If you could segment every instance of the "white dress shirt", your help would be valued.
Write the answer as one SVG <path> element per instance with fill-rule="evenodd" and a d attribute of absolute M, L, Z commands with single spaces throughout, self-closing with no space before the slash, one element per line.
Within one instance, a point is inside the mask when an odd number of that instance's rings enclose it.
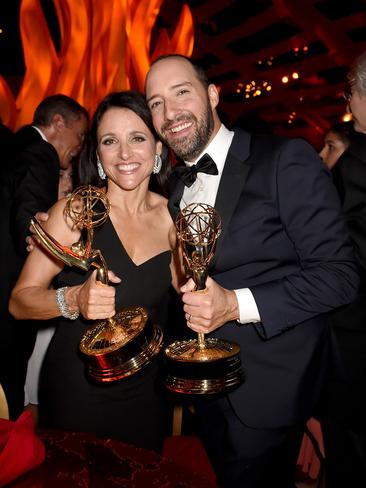
<path fill-rule="evenodd" d="M 198 203 L 205 203 L 209 205 L 214 206 L 221 177 L 227 156 L 234 134 L 234 132 L 229 130 L 222 124 L 217 134 L 210 143 L 194 162 L 185 162 L 186 166 L 191 166 L 196 163 L 206 153 L 211 156 L 217 166 L 218 171 L 218 175 L 212 175 L 204 173 L 198 173 L 196 181 L 189 187 L 185 187 L 180 204 L 181 209 L 193 202 Z M 244 288 L 235 290 L 239 306 L 239 317 L 238 322 L 243 324 L 260 322 L 259 312 L 254 298 L 249 288 Z"/>

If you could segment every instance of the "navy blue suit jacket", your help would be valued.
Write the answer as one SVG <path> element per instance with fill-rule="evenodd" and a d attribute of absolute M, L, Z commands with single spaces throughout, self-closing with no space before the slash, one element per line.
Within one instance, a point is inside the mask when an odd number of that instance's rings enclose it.
<path fill-rule="evenodd" d="M 223 228 L 209 272 L 210 276 L 226 289 L 233 289 L 249 287 L 255 299 L 262 323 L 241 325 L 236 322 L 229 322 L 214 332 L 215 336 L 235 341 L 240 345 L 246 380 L 238 389 L 229 394 L 229 399 L 238 416 L 248 426 L 273 428 L 300 422 L 309 417 L 322 387 L 328 364 L 332 343 L 326 313 L 335 308 L 353 300 L 357 291 L 359 280 L 338 197 L 329 173 L 311 146 L 302 140 L 291 140 L 274 136 L 253 136 L 241 130 L 236 130 L 224 167 L 215 204 L 223 222 Z M 177 214 L 184 185 L 172 175 L 173 189 L 169 204 L 173 216 Z"/>

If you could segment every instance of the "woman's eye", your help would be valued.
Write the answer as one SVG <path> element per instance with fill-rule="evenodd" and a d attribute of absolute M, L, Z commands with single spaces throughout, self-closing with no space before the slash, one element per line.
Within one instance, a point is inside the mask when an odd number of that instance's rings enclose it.
<path fill-rule="evenodd" d="M 131 139 L 135 142 L 141 142 L 145 141 L 145 138 L 141 136 L 136 136 Z"/>
<path fill-rule="evenodd" d="M 104 145 L 109 145 L 114 143 L 114 139 L 110 138 L 103 140 L 102 143 Z"/>

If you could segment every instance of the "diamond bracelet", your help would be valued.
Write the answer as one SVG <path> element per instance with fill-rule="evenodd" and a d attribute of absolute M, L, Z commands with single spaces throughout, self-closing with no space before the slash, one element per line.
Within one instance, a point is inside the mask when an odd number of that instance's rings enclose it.
<path fill-rule="evenodd" d="M 57 289 L 56 292 L 56 302 L 60 312 L 62 316 L 71 320 L 75 320 L 77 319 L 79 315 L 79 311 L 71 312 L 69 309 L 67 304 L 65 300 L 65 293 L 68 288 L 67 285 L 66 287 L 62 287 Z"/>

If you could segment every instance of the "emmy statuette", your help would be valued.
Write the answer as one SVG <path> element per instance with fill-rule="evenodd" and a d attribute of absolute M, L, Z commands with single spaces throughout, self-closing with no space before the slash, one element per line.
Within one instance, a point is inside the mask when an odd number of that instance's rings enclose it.
<path fill-rule="evenodd" d="M 241 367 L 240 348 L 238 344 L 214 337 L 205 338 L 204 334 L 198 332 L 198 338 L 174 342 L 164 349 L 164 359 L 165 365 L 163 383 L 167 389 L 176 393 L 191 394 L 217 394 L 235 389 L 245 378 Z M 192 203 L 181 210 L 176 219 L 177 234 L 182 250 L 186 269 L 195 282 L 197 293 L 204 293 L 206 280 L 208 275 L 208 266 L 214 254 L 218 237 L 221 232 L 221 218 L 214 208 L 206 204 Z"/>
<path fill-rule="evenodd" d="M 134 374 L 150 362 L 159 352 L 162 344 L 163 336 L 161 328 L 151 322 L 145 309 L 141 307 L 123 308 L 110 319 L 98 321 L 87 329 L 81 339 L 79 347 L 87 366 L 88 374 L 95 380 L 99 382 L 112 382 Z M 58 243 L 53 237 L 49 235 L 35 219 L 31 219 L 31 225 L 39 243 L 54 256 L 69 266 L 76 266 L 86 271 L 92 268 L 97 268 L 97 281 L 103 284 L 108 285 L 108 268 L 101 251 L 92 247 L 94 228 L 104 223 L 108 217 L 110 209 L 110 205 L 104 191 L 98 188 L 90 186 L 83 186 L 76 189 L 68 198 L 65 208 L 65 214 L 81 229 L 86 229 L 86 241 L 80 240 L 69 248 Z"/>

